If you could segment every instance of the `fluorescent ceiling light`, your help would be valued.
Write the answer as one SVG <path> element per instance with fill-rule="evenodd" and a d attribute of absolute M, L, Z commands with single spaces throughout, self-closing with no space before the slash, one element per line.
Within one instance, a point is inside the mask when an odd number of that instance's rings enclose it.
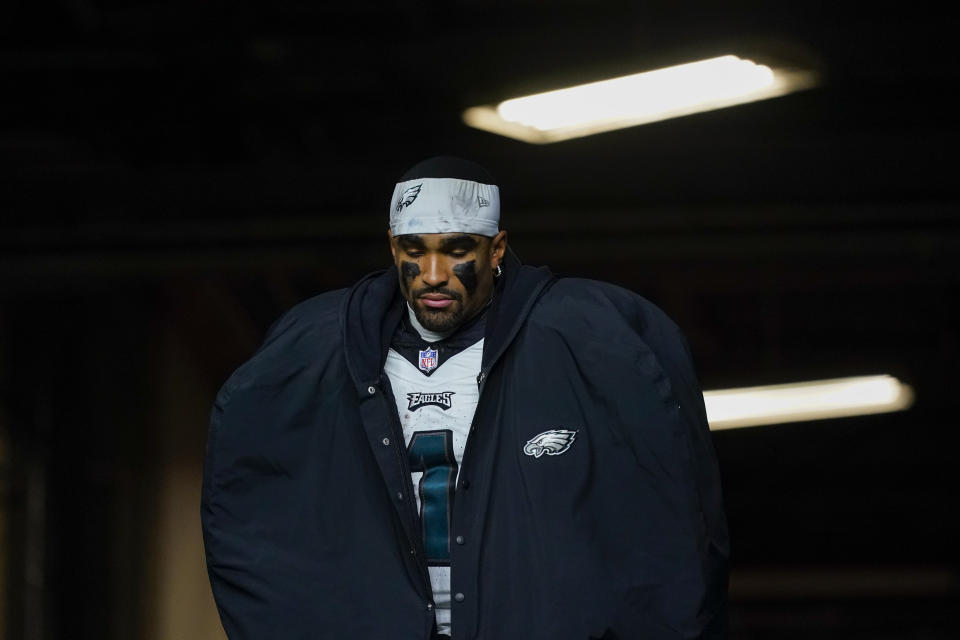
<path fill-rule="evenodd" d="M 464 111 L 463 120 L 470 126 L 531 143 L 549 143 L 779 96 L 813 86 L 816 80 L 813 72 L 773 68 L 731 55 L 719 57 L 507 100 L 496 106 L 473 107 Z"/>
<path fill-rule="evenodd" d="M 711 430 L 715 430 L 880 413 L 904 410 L 912 405 L 914 396 L 912 388 L 889 375 L 880 375 L 823 380 L 799 383 L 708 391 L 703 394 Z"/>

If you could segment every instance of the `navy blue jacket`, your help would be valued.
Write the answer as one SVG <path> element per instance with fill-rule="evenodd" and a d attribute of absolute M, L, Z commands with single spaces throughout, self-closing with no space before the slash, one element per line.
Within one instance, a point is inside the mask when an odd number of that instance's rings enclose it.
<path fill-rule="evenodd" d="M 510 252 L 488 316 L 478 406 L 460 470 L 449 531 L 463 540 L 451 549 L 453 608 L 453 640 L 543 640 L 717 638 L 725 636 L 728 542 L 717 468 L 701 395 L 684 340 L 674 324 L 656 307 L 628 290 L 595 281 L 555 278 L 547 269 L 522 266 Z M 352 288 L 323 294 L 298 305 L 274 325 L 261 349 L 232 375 L 216 397 L 208 439 L 201 504 L 208 573 L 224 627 L 230 640 L 430 639 L 434 615 L 411 478 L 396 409 L 382 365 L 401 312 L 396 271 L 391 269 L 364 278 Z M 576 438 L 562 455 L 530 455 L 523 450 L 531 438 L 550 429 L 576 430 Z"/>

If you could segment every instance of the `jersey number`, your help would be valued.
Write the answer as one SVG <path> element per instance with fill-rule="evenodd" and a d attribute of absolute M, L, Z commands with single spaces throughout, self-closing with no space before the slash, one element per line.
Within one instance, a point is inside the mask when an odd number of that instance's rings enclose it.
<path fill-rule="evenodd" d="M 450 525 L 457 472 L 457 465 L 453 450 L 451 430 L 417 432 L 412 435 L 408 448 L 410 468 L 412 472 L 423 472 L 419 484 L 420 506 L 423 541 L 428 564 L 437 565 L 448 565 L 450 560 Z"/>

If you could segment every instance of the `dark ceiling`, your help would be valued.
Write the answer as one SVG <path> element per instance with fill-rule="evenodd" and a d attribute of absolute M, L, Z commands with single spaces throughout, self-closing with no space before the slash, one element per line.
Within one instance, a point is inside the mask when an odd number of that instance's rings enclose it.
<path fill-rule="evenodd" d="M 669 3 L 396 3 L 389 7 L 301 2 L 246 4 L 215 2 L 124 3 L 66 0 L 59 2 L 22 2 L 6 15 L 0 52 L 0 74 L 4 88 L 0 153 L 5 166 L 3 212 L 16 223 L 213 219 L 300 214 L 314 216 L 379 215 L 396 176 L 420 157 L 439 152 L 467 153 L 490 166 L 503 184 L 507 213 L 537 209 L 643 210 L 658 206 L 764 203 L 941 202 L 956 198 L 949 159 L 957 141 L 954 102 L 943 97 L 958 78 L 952 46 L 957 23 L 920 8 L 887 13 L 831 4 L 742 2 L 706 6 Z M 825 84 L 819 89 L 778 99 L 542 147 L 532 146 L 466 128 L 459 120 L 461 109 L 539 90 L 726 53 L 766 56 L 819 67 Z"/>
<path fill-rule="evenodd" d="M 915 386 L 918 404 L 907 413 L 717 433 L 738 566 L 878 564 L 956 566 L 954 404 L 960 337 L 951 307 L 960 287 L 956 107 L 958 21 L 918 4 L 900 4 L 894 12 L 874 5 L 751 1 L 717 3 L 539 2 L 251 3 L 70 1 L 20 2 L 6 8 L 0 26 L 0 302 L 9 308 L 70 295 L 89 296 L 89 306 L 147 289 L 182 315 L 221 322 L 205 304 L 205 290 L 228 296 L 255 337 L 292 301 L 350 281 L 385 262 L 386 204 L 403 169 L 428 155 L 452 152 L 484 163 L 499 180 L 512 244 L 523 260 L 630 286 L 666 309 L 688 333 L 705 388 L 889 372 Z M 462 108 L 546 89 L 727 53 L 813 65 L 824 80 L 817 89 L 771 100 L 551 145 L 533 146 L 467 128 L 459 120 Z M 251 349 L 194 320 L 195 340 L 211 349 L 210 380 L 221 380 Z"/>

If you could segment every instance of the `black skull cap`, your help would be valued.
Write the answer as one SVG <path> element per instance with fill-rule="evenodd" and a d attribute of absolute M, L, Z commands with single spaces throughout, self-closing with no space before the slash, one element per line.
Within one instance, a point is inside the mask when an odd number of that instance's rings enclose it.
<path fill-rule="evenodd" d="M 407 170 L 398 182 L 403 182 L 423 178 L 452 178 L 472 181 L 483 184 L 492 185 L 497 184 L 492 175 L 482 166 L 469 160 L 452 156 L 435 156 L 422 161 Z"/>

